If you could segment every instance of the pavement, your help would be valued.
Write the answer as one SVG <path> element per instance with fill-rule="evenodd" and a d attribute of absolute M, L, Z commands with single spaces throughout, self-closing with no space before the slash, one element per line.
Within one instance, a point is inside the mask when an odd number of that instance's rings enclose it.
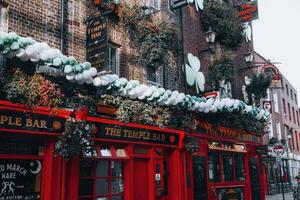
<path fill-rule="evenodd" d="M 281 193 L 280 194 L 268 195 L 264 196 L 267 197 L 264 199 L 269 200 L 283 200 L 283 197 Z M 293 193 L 291 192 L 287 192 L 289 193 L 285 193 L 285 200 L 293 200 Z"/>

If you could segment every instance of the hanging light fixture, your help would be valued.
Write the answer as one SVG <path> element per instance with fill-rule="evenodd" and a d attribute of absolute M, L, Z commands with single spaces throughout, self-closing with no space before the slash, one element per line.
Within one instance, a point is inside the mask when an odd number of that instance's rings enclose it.
<path fill-rule="evenodd" d="M 244 54 L 244 56 L 245 60 L 247 64 L 251 64 L 253 61 L 254 56 L 253 55 L 250 51 Z"/>
<path fill-rule="evenodd" d="M 206 41 L 208 44 L 212 44 L 216 42 L 215 41 L 216 33 L 213 31 L 212 30 L 210 26 L 208 31 L 203 33 L 204 37 L 205 35 Z"/>

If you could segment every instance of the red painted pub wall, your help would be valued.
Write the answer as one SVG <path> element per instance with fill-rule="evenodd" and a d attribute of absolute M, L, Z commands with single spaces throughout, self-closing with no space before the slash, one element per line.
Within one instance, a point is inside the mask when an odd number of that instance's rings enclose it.
<path fill-rule="evenodd" d="M 187 152 L 183 144 L 183 140 L 186 133 L 182 131 L 129 123 L 125 124 L 114 120 L 90 116 L 85 119 L 96 125 L 95 138 L 97 154 L 93 159 L 82 156 L 67 161 L 54 153 L 54 147 L 56 139 L 62 132 L 65 120 L 71 113 L 63 110 L 51 111 L 41 108 L 34 110 L 28 110 L 22 106 L 1 100 L 0 105 L 0 137 L 1 141 L 0 154 L 0 172 L 2 183 L 0 193 L 0 199 L 7 199 L 11 198 L 53 200 L 93 199 L 102 200 L 106 199 L 145 200 L 159 199 L 163 200 L 224 199 L 265 199 L 259 184 L 262 180 L 260 162 L 255 150 L 257 143 L 237 140 L 232 138 L 200 132 L 189 134 L 196 137 L 199 147 L 199 151 L 194 153 Z"/>

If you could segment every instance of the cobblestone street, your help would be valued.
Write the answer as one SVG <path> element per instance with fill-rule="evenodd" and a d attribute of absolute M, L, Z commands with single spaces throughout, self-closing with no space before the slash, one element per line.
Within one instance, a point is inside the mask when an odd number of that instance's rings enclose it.
<path fill-rule="evenodd" d="M 283 200 L 283 197 L 281 193 L 280 194 L 268 195 L 266 195 L 266 200 Z M 293 193 L 291 192 L 287 192 L 289 193 L 285 193 L 285 200 L 293 200 Z"/>

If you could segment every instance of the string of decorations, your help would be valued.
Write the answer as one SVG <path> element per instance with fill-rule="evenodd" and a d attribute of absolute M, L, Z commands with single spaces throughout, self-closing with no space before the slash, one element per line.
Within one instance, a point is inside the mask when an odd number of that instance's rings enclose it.
<path fill-rule="evenodd" d="M 212 98 L 198 97 L 155 86 L 150 86 L 143 84 L 136 80 L 128 80 L 125 78 L 120 78 L 115 74 L 108 74 L 97 76 L 97 70 L 91 66 L 91 64 L 87 62 L 79 64 L 74 57 L 69 57 L 62 55 L 58 49 L 52 49 L 45 43 L 40 43 L 35 41 L 31 38 L 20 37 L 15 32 L 7 33 L 0 32 L 0 53 L 7 56 L 9 58 L 17 57 L 24 61 L 30 60 L 33 62 L 39 62 L 39 64 L 50 64 L 61 69 L 68 80 L 80 84 L 92 84 L 97 87 L 101 87 L 106 92 L 112 92 L 117 95 L 143 101 L 157 105 L 170 107 L 190 111 L 202 113 L 233 112 L 239 112 L 243 114 L 250 114 L 258 120 L 269 120 L 270 114 L 268 111 L 249 105 L 242 101 L 237 99 L 223 98 L 224 99 Z"/>

